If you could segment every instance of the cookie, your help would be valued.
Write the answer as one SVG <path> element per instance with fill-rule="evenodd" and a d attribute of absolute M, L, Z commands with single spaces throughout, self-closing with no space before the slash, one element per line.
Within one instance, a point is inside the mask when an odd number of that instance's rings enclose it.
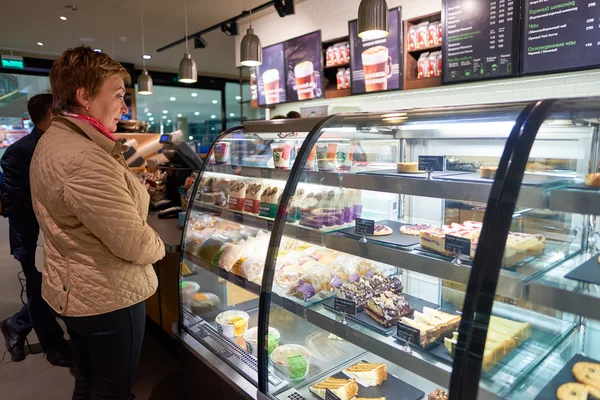
<path fill-rule="evenodd" d="M 572 369 L 572 373 L 579 382 L 593 387 L 600 390 L 600 364 L 596 363 L 586 362 L 576 362 Z"/>
<path fill-rule="evenodd" d="M 567 383 L 560 386 L 557 391 L 557 398 L 560 400 L 583 400 L 600 399 L 600 391 L 593 388 L 589 386 L 579 383 Z"/>

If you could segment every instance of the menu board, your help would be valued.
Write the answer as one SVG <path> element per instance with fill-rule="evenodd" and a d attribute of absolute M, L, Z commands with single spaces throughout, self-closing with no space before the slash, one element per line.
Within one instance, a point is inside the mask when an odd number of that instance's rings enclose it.
<path fill-rule="evenodd" d="M 285 79 L 286 75 L 284 53 L 284 44 L 281 43 L 263 48 L 263 63 L 256 68 L 258 84 L 258 104 L 261 106 L 268 106 L 286 102 Z"/>
<path fill-rule="evenodd" d="M 587 68 L 600 65 L 600 1 L 588 1 L 525 0 L 523 33 L 524 31 L 523 48 L 521 58 L 523 74 L 530 74 L 563 71 Z"/>
<path fill-rule="evenodd" d="M 322 50 L 321 31 L 316 31 L 287 41 L 283 43 L 285 49 L 286 83 L 287 100 L 291 102 L 309 100 L 323 97 L 322 82 L 323 71 L 322 60 Z"/>
<path fill-rule="evenodd" d="M 401 6 L 390 10 L 388 18 L 389 26 L 389 34 L 386 38 L 364 41 L 358 35 L 357 20 L 350 21 L 349 26 L 351 77 L 351 94 L 362 94 L 370 92 L 376 92 L 403 89 L 403 59 L 401 19 Z"/>
<path fill-rule="evenodd" d="M 496 78 L 517 76 L 519 44 L 519 22 L 520 0 L 445 0 L 443 11 L 443 83 L 461 82 Z"/>

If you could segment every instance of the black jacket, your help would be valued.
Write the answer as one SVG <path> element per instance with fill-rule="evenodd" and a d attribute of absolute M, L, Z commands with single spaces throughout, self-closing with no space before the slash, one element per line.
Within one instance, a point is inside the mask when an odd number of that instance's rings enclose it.
<path fill-rule="evenodd" d="M 23 258 L 35 256 L 39 228 L 32 205 L 29 174 L 31 161 L 38 142 L 43 132 L 36 127 L 32 132 L 7 148 L 0 162 L 3 173 L 2 188 L 2 202 L 4 215 L 9 218 L 10 230 L 10 240 L 11 252 L 17 260 L 23 261 Z"/>

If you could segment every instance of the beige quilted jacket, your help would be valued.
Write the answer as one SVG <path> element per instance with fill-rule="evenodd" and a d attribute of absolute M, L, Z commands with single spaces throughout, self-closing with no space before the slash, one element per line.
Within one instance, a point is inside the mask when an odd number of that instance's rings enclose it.
<path fill-rule="evenodd" d="M 130 306 L 148 298 L 156 291 L 158 281 L 151 264 L 163 258 L 165 253 L 164 245 L 157 233 L 146 223 L 150 198 L 144 187 L 126 165 L 123 155 L 123 146 L 110 140 L 86 122 L 60 116 L 40 139 L 33 157 L 30 171 L 33 206 L 45 239 L 42 296 L 57 313 L 67 316 L 86 316 L 102 314 Z"/>

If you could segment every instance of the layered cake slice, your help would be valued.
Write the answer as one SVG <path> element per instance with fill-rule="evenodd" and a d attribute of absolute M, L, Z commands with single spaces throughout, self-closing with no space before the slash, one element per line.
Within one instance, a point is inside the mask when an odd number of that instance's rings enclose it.
<path fill-rule="evenodd" d="M 420 331 L 419 341 L 419 346 L 424 347 L 436 341 L 437 337 L 437 328 L 417 321 L 406 317 L 401 318 L 402 323 L 416 329 Z"/>
<path fill-rule="evenodd" d="M 370 298 L 367 302 L 366 310 L 369 316 L 376 320 L 378 323 L 387 328 L 394 326 L 402 317 L 412 316 L 414 311 L 403 296 L 397 295 L 389 291 L 386 291 L 379 296 Z"/>
<path fill-rule="evenodd" d="M 387 379 L 387 368 L 386 364 L 381 364 L 365 362 L 360 362 L 343 371 L 345 375 L 355 379 L 357 382 L 366 387 L 377 386 Z"/>
<path fill-rule="evenodd" d="M 341 379 L 330 377 L 310 387 L 309 390 L 314 394 L 323 399 L 325 399 L 327 388 L 341 400 L 352 400 L 358 393 L 358 385 L 354 379 Z"/>

